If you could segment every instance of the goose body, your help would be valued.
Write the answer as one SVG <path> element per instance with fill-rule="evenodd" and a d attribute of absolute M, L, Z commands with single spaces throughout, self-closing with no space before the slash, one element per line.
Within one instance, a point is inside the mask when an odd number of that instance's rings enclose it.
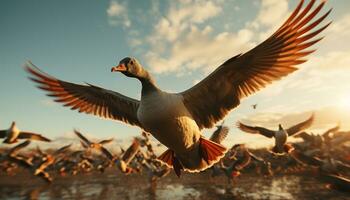
<path fill-rule="evenodd" d="M 284 129 L 280 129 L 282 130 L 279 130 L 275 132 L 274 133 L 275 145 L 273 149 L 274 152 L 278 153 L 283 154 L 285 150 L 284 147 L 284 146 L 287 142 L 288 134 Z"/>
<path fill-rule="evenodd" d="M 198 143 L 200 136 L 200 132 L 199 128 L 184 105 L 181 96 L 177 94 L 173 94 L 160 91 L 156 91 L 146 95 L 142 95 L 140 106 L 137 112 L 137 117 L 147 132 L 150 132 L 158 140 L 166 146 L 175 151 L 178 155 L 182 153 L 186 153 L 189 149 L 193 148 L 193 145 Z"/>
<path fill-rule="evenodd" d="M 15 122 L 12 122 L 12 123 L 9 129 L 5 130 L 0 130 L 0 138 L 5 138 L 3 142 L 3 143 L 12 144 L 17 142 L 19 138 L 20 139 L 25 139 L 36 140 L 41 141 L 50 142 L 51 140 L 39 134 L 28 132 L 20 131 L 17 127 Z"/>
<path fill-rule="evenodd" d="M 316 28 L 329 14 L 330 10 L 321 16 L 315 17 L 323 7 L 326 2 L 322 1 L 313 11 L 314 0 L 310 1 L 307 6 L 302 8 L 305 1 L 301 0 L 290 16 L 274 34 L 246 53 L 233 56 L 220 65 L 209 75 L 191 88 L 179 93 L 168 93 L 159 89 L 150 75 L 135 58 L 127 57 L 121 60 L 117 66 L 112 67 L 111 72 L 119 72 L 129 77 L 138 79 L 142 83 L 141 99 L 137 100 L 113 91 L 89 84 L 85 85 L 80 85 L 60 80 L 41 71 L 28 61 L 25 69 L 32 75 L 30 79 L 37 83 L 39 88 L 44 90 L 57 101 L 74 110 L 110 119 L 117 120 L 136 126 L 150 133 L 169 149 L 158 157 L 171 168 L 172 166 L 178 176 L 182 170 L 193 172 L 201 171 L 210 167 L 225 155 L 226 148 L 201 136 L 201 130 L 205 128 L 211 128 L 222 119 L 233 109 L 239 106 L 241 99 L 254 93 L 272 82 L 280 79 L 297 70 L 296 66 L 306 61 L 305 57 L 315 51 L 307 49 L 322 38 L 313 38 L 328 27 L 330 23 Z"/>
<path fill-rule="evenodd" d="M 11 126 L 10 127 L 6 132 L 6 136 L 7 136 L 5 140 L 2 142 L 10 144 L 13 143 L 17 142 L 17 139 L 20 133 L 20 131 L 17 127 L 15 123 L 16 122 L 12 122 Z"/>
<path fill-rule="evenodd" d="M 269 138 L 274 138 L 275 142 L 275 144 L 272 150 L 273 153 L 278 154 L 290 153 L 294 148 L 289 144 L 287 144 L 287 140 L 289 136 L 295 136 L 299 134 L 302 130 L 309 128 L 312 124 L 314 120 L 314 114 L 312 114 L 308 119 L 293 126 L 287 129 L 284 129 L 281 124 L 279 124 L 279 128 L 277 131 L 268 129 L 263 127 L 255 126 L 249 126 L 244 124 L 240 122 L 237 123 L 238 128 L 243 131 L 248 133 L 259 134 Z"/>

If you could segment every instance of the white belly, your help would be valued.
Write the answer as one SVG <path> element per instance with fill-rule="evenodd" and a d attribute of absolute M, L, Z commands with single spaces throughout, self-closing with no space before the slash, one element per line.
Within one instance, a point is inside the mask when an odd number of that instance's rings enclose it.
<path fill-rule="evenodd" d="M 139 120 L 145 129 L 149 132 L 164 145 L 178 153 L 183 152 L 189 149 L 198 141 L 200 136 L 200 132 L 198 127 L 196 123 L 192 118 L 183 103 L 181 95 L 170 94 L 162 92 L 158 92 L 146 96 L 142 98 L 137 114 Z"/>

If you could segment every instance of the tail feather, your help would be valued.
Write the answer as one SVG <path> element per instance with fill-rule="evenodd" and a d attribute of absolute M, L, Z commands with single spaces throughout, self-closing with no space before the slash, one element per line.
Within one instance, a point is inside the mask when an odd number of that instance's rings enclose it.
<path fill-rule="evenodd" d="M 174 153 L 172 150 L 169 149 L 167 150 L 157 158 L 159 160 L 166 164 L 169 167 L 173 167 Z"/>
<path fill-rule="evenodd" d="M 200 149 L 201 155 L 206 162 L 210 165 L 214 164 L 215 163 L 221 159 L 225 154 L 227 150 L 226 148 L 221 145 L 209 140 L 202 138 L 200 140 Z"/>
<path fill-rule="evenodd" d="M 180 177 L 181 175 L 181 171 L 184 169 L 180 161 L 177 159 L 173 150 L 168 149 L 162 154 L 157 158 L 160 160 L 168 166 L 168 167 L 173 168 L 177 176 Z"/>

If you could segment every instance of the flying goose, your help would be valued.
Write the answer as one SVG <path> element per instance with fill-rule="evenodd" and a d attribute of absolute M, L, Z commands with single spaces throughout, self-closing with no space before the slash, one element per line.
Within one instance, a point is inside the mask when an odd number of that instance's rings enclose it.
<path fill-rule="evenodd" d="M 23 142 L 10 149 L 10 150 L 7 155 L 7 158 L 10 162 L 15 163 L 19 166 L 31 171 L 35 170 L 36 166 L 33 163 L 30 158 L 27 157 L 22 155 L 18 155 L 17 152 L 30 144 L 30 140 L 27 140 Z M 50 182 L 52 181 L 52 179 L 48 173 L 43 171 L 43 172 L 33 174 L 40 177 L 44 179 L 45 181 Z"/>
<path fill-rule="evenodd" d="M 329 129 L 325 131 L 322 135 L 322 137 L 323 137 L 325 141 L 327 141 L 331 140 L 335 133 L 339 131 L 340 127 L 340 122 L 338 122 L 338 124 L 336 126 Z"/>
<path fill-rule="evenodd" d="M 224 126 L 224 122 L 222 122 L 222 124 L 218 126 L 216 126 L 217 128 L 212 134 L 210 138 L 210 140 L 218 144 L 221 144 L 223 140 L 227 137 L 229 130 L 230 129 L 226 126 Z"/>
<path fill-rule="evenodd" d="M 134 158 L 140 149 L 140 144 L 137 139 L 134 139 L 132 143 L 124 153 L 121 159 L 117 159 L 116 162 L 117 167 L 119 168 L 122 173 L 129 174 L 133 172 L 133 168 L 130 167 L 129 164 Z"/>
<path fill-rule="evenodd" d="M 51 140 L 39 134 L 29 132 L 21 131 L 17 128 L 16 123 L 13 121 L 9 129 L 5 130 L 0 130 L 0 138 L 5 138 L 5 141 L 4 139 L 3 143 L 12 144 L 17 142 L 19 138 L 20 139 L 24 139 L 37 140 L 41 141 L 50 142 Z"/>
<path fill-rule="evenodd" d="M 229 183 L 232 181 L 241 174 L 240 171 L 250 164 L 251 160 L 250 152 L 248 150 L 245 146 L 244 144 L 241 144 L 236 146 L 236 150 L 238 150 L 239 148 L 238 155 L 234 160 L 229 166 L 225 166 L 222 162 L 221 167 L 221 168 L 224 172 L 227 178 Z"/>
<path fill-rule="evenodd" d="M 80 138 L 82 146 L 85 148 L 89 148 L 98 150 L 104 154 L 108 159 L 112 161 L 114 158 L 114 157 L 103 145 L 111 142 L 113 141 L 112 137 L 111 139 L 103 140 L 99 142 L 92 142 L 89 140 L 78 131 L 76 130 L 74 130 L 74 133 Z"/>
<path fill-rule="evenodd" d="M 10 160 L 12 160 L 10 159 L 16 157 L 20 158 L 18 160 L 22 159 L 23 157 L 18 155 L 18 152 L 22 149 L 29 145 L 30 144 L 30 140 L 27 140 L 11 148 L 7 151 L 3 152 L 1 152 L 0 157 L 0 163 L 4 162 L 4 161 L 6 162 Z M 5 171 L 7 171 L 7 166 L 5 166 Z"/>
<path fill-rule="evenodd" d="M 146 147 L 147 149 L 147 155 L 151 157 L 156 157 L 156 156 L 154 152 L 153 147 L 150 140 L 149 135 L 149 133 L 145 133 L 147 132 L 142 131 L 142 137 L 136 137 L 136 138 L 140 144 L 141 147 Z"/>
<path fill-rule="evenodd" d="M 269 138 L 275 138 L 275 145 L 272 149 L 272 152 L 276 154 L 282 154 L 291 152 L 294 148 L 289 144 L 287 144 L 287 140 L 288 136 L 292 136 L 295 135 L 304 129 L 306 129 L 311 126 L 314 120 L 314 114 L 312 114 L 310 118 L 287 129 L 284 129 L 280 123 L 279 126 L 279 130 L 276 131 L 267 129 L 267 128 L 256 126 L 249 126 L 244 124 L 240 122 L 237 123 L 238 128 L 243 131 L 248 133 L 259 134 Z"/>
<path fill-rule="evenodd" d="M 34 175 L 43 174 L 47 173 L 44 171 L 49 167 L 60 161 L 61 158 L 65 156 L 64 155 L 63 153 L 67 151 L 70 148 L 71 144 L 67 145 L 66 145 L 56 150 L 52 153 L 46 153 L 42 152 L 38 147 L 39 152 L 41 152 L 42 156 L 42 161 L 35 170 Z"/>
<path fill-rule="evenodd" d="M 138 79 L 142 86 L 140 101 L 113 91 L 89 84 L 80 85 L 60 80 L 41 71 L 30 62 L 26 62 L 26 70 L 32 75 L 30 79 L 37 83 L 39 88 L 45 91 L 58 102 L 78 111 L 124 122 L 128 124 L 137 126 L 150 133 L 169 149 L 158 158 L 180 173 L 182 169 L 191 172 L 199 172 L 211 166 L 224 156 L 226 148 L 201 136 L 201 129 L 210 128 L 225 117 L 229 112 L 240 104 L 240 100 L 258 91 L 272 82 L 280 79 L 297 70 L 296 66 L 306 61 L 305 57 L 313 52 L 309 48 L 323 38 L 314 38 L 331 24 L 329 23 L 317 29 L 315 28 L 328 16 L 331 10 L 319 17 L 315 17 L 324 6 L 324 0 L 313 10 L 311 10 L 316 0 L 311 0 L 306 7 L 302 8 L 305 1 L 301 0 L 297 7 L 286 21 L 274 34 L 254 48 L 243 54 L 239 54 L 228 59 L 207 77 L 191 88 L 180 93 L 169 93 L 161 90 L 150 75 L 135 58 L 126 57 L 119 62 L 118 66 L 112 67 L 111 72 L 120 72 L 126 76 Z"/>
<path fill-rule="evenodd" d="M 218 144 L 222 144 L 220 143 L 227 137 L 229 130 L 230 129 L 226 126 L 224 126 L 224 120 L 221 125 L 216 126 L 217 128 L 212 134 L 210 138 L 210 140 Z M 212 173 L 211 177 L 219 176 L 223 172 L 221 169 L 222 163 L 223 165 L 223 159 L 220 159 L 220 161 L 212 166 L 211 169 Z"/>

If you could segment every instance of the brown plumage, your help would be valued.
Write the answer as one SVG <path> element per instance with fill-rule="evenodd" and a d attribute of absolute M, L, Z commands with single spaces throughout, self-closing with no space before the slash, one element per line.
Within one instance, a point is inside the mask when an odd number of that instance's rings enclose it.
<path fill-rule="evenodd" d="M 101 140 L 103 141 L 97 142 L 92 142 L 89 140 L 78 131 L 76 130 L 74 130 L 74 133 L 81 139 L 81 143 L 84 148 L 90 148 L 95 149 L 101 152 L 110 160 L 114 160 L 114 156 L 102 145 L 107 144 L 113 141 L 113 139 Z"/>

